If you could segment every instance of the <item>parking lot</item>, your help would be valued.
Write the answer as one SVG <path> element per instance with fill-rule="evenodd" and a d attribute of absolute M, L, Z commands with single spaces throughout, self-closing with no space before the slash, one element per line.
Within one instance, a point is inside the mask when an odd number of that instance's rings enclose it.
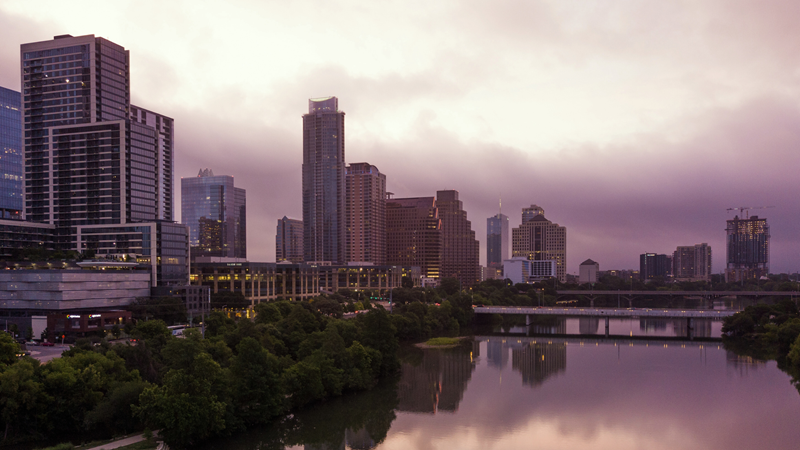
<path fill-rule="evenodd" d="M 69 349 L 72 346 L 65 344 L 55 344 L 53 347 L 49 347 L 38 345 L 34 346 L 30 345 L 23 346 L 30 352 L 30 356 L 44 363 L 61 356 L 64 351 Z"/>

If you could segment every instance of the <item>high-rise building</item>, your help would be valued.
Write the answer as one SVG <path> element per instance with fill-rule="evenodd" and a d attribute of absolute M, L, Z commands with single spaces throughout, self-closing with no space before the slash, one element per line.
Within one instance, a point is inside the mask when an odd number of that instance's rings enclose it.
<path fill-rule="evenodd" d="M 338 99 L 334 97 L 309 99 L 309 112 L 303 116 L 303 149 L 302 182 L 304 237 L 304 259 L 309 262 L 318 261 L 341 263 L 346 259 L 345 156 L 344 133 L 344 112 L 338 110 Z"/>
<path fill-rule="evenodd" d="M 21 108 L 22 109 L 20 92 L 0 87 L 0 219 L 22 219 L 23 193 L 22 185 L 23 181 Z"/>
<path fill-rule="evenodd" d="M 480 282 L 479 243 L 471 226 L 471 221 L 467 220 L 467 214 L 458 196 L 458 190 L 442 190 L 437 192 L 436 203 L 442 223 L 442 237 L 443 235 L 441 278 L 457 278 L 461 283 L 462 287 L 468 287 Z"/>
<path fill-rule="evenodd" d="M 647 253 L 640 255 L 640 266 L 639 275 L 642 280 L 649 280 L 658 277 L 667 277 L 670 272 L 669 268 L 670 264 L 667 255 L 663 254 Z"/>
<path fill-rule="evenodd" d="M 295 263 L 299 263 L 303 262 L 303 224 L 302 220 L 290 219 L 285 216 L 278 220 L 276 238 L 276 261 L 289 261 Z"/>
<path fill-rule="evenodd" d="M 741 219 L 736 215 L 733 220 L 727 220 L 726 263 L 725 276 L 727 282 L 735 282 L 752 279 L 758 279 L 769 274 L 769 243 L 770 237 L 769 226 L 766 219 L 757 216 Z"/>
<path fill-rule="evenodd" d="M 442 259 L 442 223 L 434 197 L 421 197 L 417 198 L 399 198 L 386 200 L 386 224 L 387 264 L 403 266 L 415 266 L 420 267 L 422 277 L 434 279 L 439 279 Z"/>
<path fill-rule="evenodd" d="M 346 171 L 346 219 L 347 223 L 346 246 L 346 254 L 347 262 L 369 262 L 380 265 L 386 262 L 386 176 L 380 172 L 376 167 L 367 163 L 354 163 L 347 166 Z"/>
<path fill-rule="evenodd" d="M 192 258 L 209 256 L 210 257 L 246 258 L 246 190 L 234 187 L 234 177 L 225 175 L 215 176 L 211 169 L 200 170 L 197 177 L 181 179 L 181 200 L 182 222 L 189 227 L 189 240 Z"/>
<path fill-rule="evenodd" d="M 512 257 L 525 257 L 530 260 L 555 260 L 557 265 L 557 277 L 560 282 L 566 282 L 566 228 L 552 222 L 545 218 L 543 209 L 533 204 L 531 207 L 522 209 L 522 222 L 520 226 L 512 230 Z"/>
<path fill-rule="evenodd" d="M 712 270 L 711 248 L 707 243 L 703 243 L 692 246 L 679 246 L 673 254 L 672 262 L 673 268 L 672 274 L 676 280 L 685 281 L 710 281 Z"/>
<path fill-rule="evenodd" d="M 77 250 L 77 226 L 108 225 L 172 219 L 173 119 L 130 105 L 129 53 L 123 47 L 93 35 L 79 36 L 61 35 L 49 41 L 21 45 L 23 101 L 25 189 L 26 200 L 25 215 L 28 220 L 56 225 L 56 245 L 61 248 Z"/>
<path fill-rule="evenodd" d="M 498 214 L 487 219 L 487 234 L 486 249 L 487 267 L 498 269 L 503 269 L 503 261 L 509 259 L 509 217 L 499 212 Z"/>

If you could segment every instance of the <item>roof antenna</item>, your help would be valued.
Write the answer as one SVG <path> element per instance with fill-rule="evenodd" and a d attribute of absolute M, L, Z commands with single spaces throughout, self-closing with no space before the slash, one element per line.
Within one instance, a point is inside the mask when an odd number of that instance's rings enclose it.
<path fill-rule="evenodd" d="M 499 202 L 499 215 L 503 214 L 502 213 L 502 193 L 500 193 Z"/>

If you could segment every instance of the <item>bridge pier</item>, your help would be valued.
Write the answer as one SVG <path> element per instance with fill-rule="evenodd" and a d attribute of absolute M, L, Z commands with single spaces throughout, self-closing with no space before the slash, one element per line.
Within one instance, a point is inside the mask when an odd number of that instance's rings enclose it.
<path fill-rule="evenodd" d="M 609 337 L 609 317 L 605 317 L 605 337 Z"/>
<path fill-rule="evenodd" d="M 532 315 L 528 314 L 527 316 L 526 314 L 526 326 L 529 327 L 532 323 Z"/>
<path fill-rule="evenodd" d="M 692 318 L 687 318 L 687 337 L 689 340 L 693 340 L 694 335 L 693 331 L 694 325 L 694 319 Z"/>

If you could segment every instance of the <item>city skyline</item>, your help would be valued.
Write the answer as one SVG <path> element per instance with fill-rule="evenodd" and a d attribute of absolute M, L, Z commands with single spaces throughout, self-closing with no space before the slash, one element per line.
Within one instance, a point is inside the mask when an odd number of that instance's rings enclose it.
<path fill-rule="evenodd" d="M 99 5 L 80 17 L 67 4 L 11 2 L 0 5 L 0 86 L 19 91 L 19 44 L 48 40 L 58 34 L 95 34 L 131 50 L 132 103 L 142 103 L 177 120 L 174 179 L 193 176 L 201 166 L 234 176 L 244 189 L 264 193 L 260 204 L 249 206 L 249 260 L 275 261 L 273 233 L 257 234 L 259 228 L 272 229 L 280 216 L 301 217 L 301 117 L 307 98 L 335 94 L 348 114 L 348 161 L 368 161 L 388 176 L 387 188 L 399 198 L 425 196 L 442 189 L 458 189 L 482 247 L 480 263 L 485 265 L 485 217 L 493 216 L 500 191 L 509 212 L 536 202 L 570 230 L 568 273 L 577 273 L 578 264 L 589 257 L 608 269 L 635 268 L 641 252 L 668 253 L 685 243 L 706 242 L 714 249 L 725 248 L 724 222 L 734 217 L 725 209 L 742 205 L 776 205 L 765 215 L 771 226 L 770 268 L 774 272 L 798 271 L 800 246 L 792 225 L 798 218 L 792 169 L 798 162 L 799 93 L 791 76 L 792 44 L 798 35 L 785 18 L 796 16 L 795 4 L 730 8 L 720 3 L 654 7 L 616 6 L 587 15 L 567 5 L 490 6 L 478 4 L 455 15 L 454 3 L 423 7 L 416 16 L 396 9 L 320 8 L 309 16 L 298 15 L 303 6 L 234 3 L 226 10 L 232 19 L 245 21 L 234 31 L 197 9 L 178 21 L 181 8 L 168 8 L 155 21 L 144 6 Z M 221 72 L 243 58 L 236 42 L 290 42 L 264 46 L 271 73 L 255 81 Z M 325 20 L 333 20 L 349 32 L 335 36 L 315 50 L 321 32 L 312 30 Z M 158 25 L 168 20 L 197 24 L 191 31 L 176 33 Z M 246 15 L 288 25 L 255 27 Z M 420 32 L 420 40 L 401 45 L 397 37 Z M 723 271 L 724 259 L 714 258 L 714 274 Z M 440 32 L 425 29 L 428 21 L 443 24 Z M 247 70 L 262 70 L 258 62 L 247 62 Z M 511 215 L 510 227 L 519 226 L 517 214 Z M 393 22 L 370 19 L 391 15 Z M 312 25 L 294 30 L 300 20 Z M 474 30 L 468 35 L 457 28 Z"/>

